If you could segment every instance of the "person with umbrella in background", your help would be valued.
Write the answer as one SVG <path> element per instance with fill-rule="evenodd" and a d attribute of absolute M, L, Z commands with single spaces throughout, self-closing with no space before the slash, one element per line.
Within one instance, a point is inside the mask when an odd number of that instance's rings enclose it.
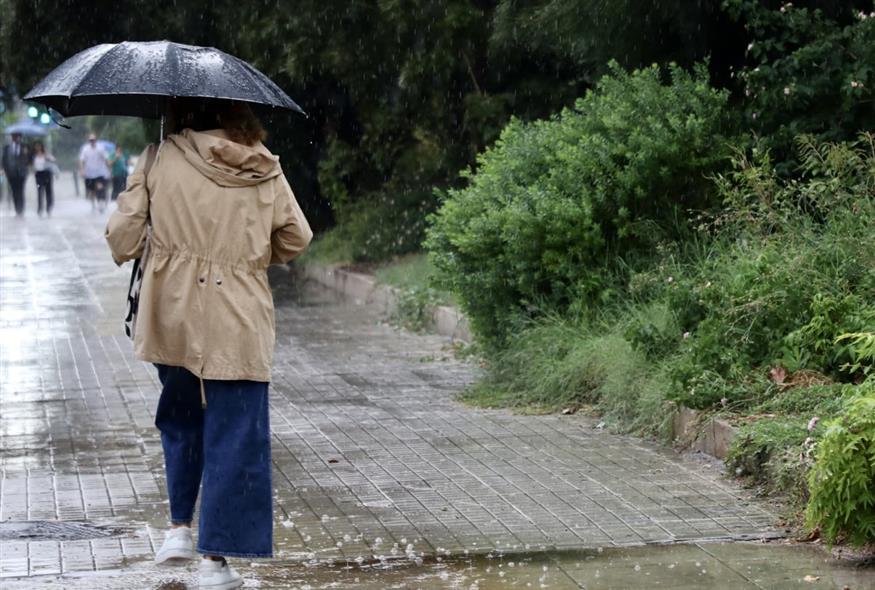
<path fill-rule="evenodd" d="M 30 149 L 22 141 L 22 136 L 20 132 L 12 132 L 11 137 L 11 143 L 4 145 L 2 155 L 2 166 L 9 185 L 12 200 L 14 205 L 16 216 L 20 218 L 24 215 L 25 200 L 24 189 L 31 157 Z"/>
<path fill-rule="evenodd" d="M 96 209 L 101 213 L 105 210 L 106 200 L 106 188 L 107 180 L 110 175 L 107 156 L 102 147 L 98 144 L 96 134 L 90 133 L 86 144 L 80 149 L 79 158 L 79 172 L 84 180 L 87 198 L 91 201 L 92 211 Z"/>
<path fill-rule="evenodd" d="M 37 187 L 38 197 L 38 216 L 42 217 L 43 212 L 50 218 L 54 203 L 53 186 L 53 178 L 57 170 L 55 158 L 47 152 L 42 142 L 36 142 L 34 145 L 33 156 L 33 165 Z"/>
<path fill-rule="evenodd" d="M 200 589 L 229 590 L 242 586 L 242 577 L 224 561 L 226 557 L 272 557 L 272 499 L 268 394 L 275 337 L 273 301 L 267 276 L 268 265 L 287 262 L 304 251 L 313 235 L 275 156 L 262 143 L 264 132 L 249 103 L 304 112 L 268 78 L 244 62 L 217 50 L 164 42 L 126 43 L 92 47 L 62 64 L 26 96 L 68 116 L 78 114 L 167 115 L 168 138 L 144 150 L 107 224 L 106 238 L 116 263 L 145 257 L 145 269 L 139 291 L 133 339 L 136 357 L 156 365 L 162 386 L 155 422 L 161 432 L 172 524 L 155 559 L 160 564 L 194 558 L 191 527 L 196 499 L 201 495 L 197 551 L 204 555 L 199 567 Z"/>

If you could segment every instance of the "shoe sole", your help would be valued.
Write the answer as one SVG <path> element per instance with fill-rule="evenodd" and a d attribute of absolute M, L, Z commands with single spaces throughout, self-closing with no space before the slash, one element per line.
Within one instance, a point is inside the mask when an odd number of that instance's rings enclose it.
<path fill-rule="evenodd" d="M 188 562 L 192 561 L 196 556 L 195 552 L 191 550 L 176 549 L 174 550 L 169 550 L 155 557 L 155 563 L 159 565 L 174 565 L 172 566 L 184 565 Z"/>

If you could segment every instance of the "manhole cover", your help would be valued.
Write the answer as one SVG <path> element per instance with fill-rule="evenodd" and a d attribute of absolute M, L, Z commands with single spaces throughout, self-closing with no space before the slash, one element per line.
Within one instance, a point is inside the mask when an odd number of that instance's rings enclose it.
<path fill-rule="evenodd" d="M 107 537 L 119 534 L 119 530 L 101 526 L 77 522 L 37 521 L 2 521 L 0 525 L 0 540 L 77 540 Z"/>

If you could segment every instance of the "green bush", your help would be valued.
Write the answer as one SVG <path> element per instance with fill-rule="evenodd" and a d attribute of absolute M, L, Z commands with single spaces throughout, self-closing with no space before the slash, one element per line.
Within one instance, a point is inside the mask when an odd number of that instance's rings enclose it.
<path fill-rule="evenodd" d="M 842 538 L 857 546 L 875 541 L 875 381 L 867 393 L 849 401 L 843 414 L 828 424 L 824 435 L 815 452 L 815 464 L 809 476 L 810 498 L 806 511 L 806 519 L 809 526 L 819 527 L 824 538 L 831 544 Z"/>
<path fill-rule="evenodd" d="M 875 374 L 875 332 L 846 333 L 837 338 L 837 343 L 841 342 L 845 342 L 852 360 L 852 362 L 842 367 L 842 370 L 854 375 L 861 374 L 867 377 L 871 375 Z"/>
<path fill-rule="evenodd" d="M 487 344 L 500 344 L 521 320 L 552 312 L 582 310 L 612 297 L 617 259 L 651 251 L 659 242 L 684 235 L 686 211 L 713 205 L 713 191 L 709 191 L 706 177 L 720 167 L 727 150 L 723 136 L 727 95 L 710 87 L 703 67 L 690 74 L 673 65 L 664 71 L 656 66 L 627 74 L 614 64 L 592 92 L 551 120 L 528 124 L 515 120 L 506 127 L 496 145 L 478 157 L 478 168 L 467 173 L 468 187 L 447 192 L 426 239 L 441 285 L 456 294 L 477 335 Z"/>
<path fill-rule="evenodd" d="M 807 473 L 806 446 L 810 444 L 809 432 L 806 427 L 808 419 L 794 416 L 758 420 L 740 427 L 739 431 L 732 441 L 726 457 L 726 465 L 736 476 L 749 477 L 753 483 L 764 487 L 771 492 L 782 491 L 791 493 L 794 498 L 803 499 L 807 497 L 805 478 Z"/>
<path fill-rule="evenodd" d="M 757 405 L 751 408 L 751 414 L 767 414 L 817 416 L 828 416 L 837 415 L 843 408 L 844 400 L 857 394 L 858 386 L 853 384 L 845 383 L 831 383 L 781 388 L 773 388 L 767 398 Z"/>
<path fill-rule="evenodd" d="M 672 397 L 694 408 L 709 408 L 721 401 L 744 407 L 770 393 L 767 375 L 771 367 L 782 366 L 788 374 L 805 368 L 836 380 L 852 381 L 871 368 L 873 360 L 854 356 L 854 343 L 838 338 L 847 332 L 863 332 L 875 324 L 875 197 L 873 190 L 875 163 L 870 136 L 853 145 L 816 145 L 807 140 L 802 148 L 805 176 L 799 181 L 781 181 L 763 158 L 755 165 L 744 163 L 730 176 L 717 178 L 728 209 L 714 222 L 717 228 L 712 250 L 677 273 L 663 290 L 670 307 L 690 337 L 681 344 L 681 359 L 672 371 L 680 386 Z M 844 368 L 855 365 L 853 374 Z"/>

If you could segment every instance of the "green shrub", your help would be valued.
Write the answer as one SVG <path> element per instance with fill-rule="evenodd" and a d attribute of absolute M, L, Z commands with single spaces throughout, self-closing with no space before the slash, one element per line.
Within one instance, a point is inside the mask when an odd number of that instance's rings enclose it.
<path fill-rule="evenodd" d="M 858 333 L 850 333 L 841 335 L 836 342 L 846 342 L 849 354 L 853 361 L 841 368 L 852 375 L 861 374 L 866 377 L 875 374 L 875 332 L 862 332 Z"/>
<path fill-rule="evenodd" d="M 432 285 L 433 267 L 425 254 L 420 253 L 396 258 L 376 269 L 375 276 L 380 283 L 394 287 L 398 293 L 398 305 L 390 319 L 395 324 L 413 331 L 423 331 L 433 327 L 432 312 L 435 306 L 453 304 L 451 294 L 435 289 Z"/>
<path fill-rule="evenodd" d="M 832 383 L 771 389 L 769 396 L 757 405 L 751 408 L 751 414 L 766 414 L 773 413 L 781 415 L 825 416 L 837 415 L 843 407 L 845 399 L 857 394 L 858 389 L 856 385 L 844 383 Z"/>
<path fill-rule="evenodd" d="M 426 286 L 415 286 L 410 288 L 400 289 L 398 293 L 397 306 L 390 319 L 394 324 L 412 331 L 421 332 L 432 328 L 434 322 L 432 314 L 434 307 L 441 304 L 442 294 L 434 289 Z"/>
<path fill-rule="evenodd" d="M 625 321 L 624 336 L 635 349 L 641 352 L 649 359 L 660 359 L 670 354 L 676 350 L 683 336 L 676 317 L 664 302 L 657 301 L 640 307 L 630 309 Z"/>
<path fill-rule="evenodd" d="M 708 207 L 714 202 L 705 177 L 719 168 L 727 151 L 722 134 L 727 94 L 710 87 L 703 67 L 690 74 L 672 65 L 665 73 L 656 66 L 627 74 L 615 64 L 593 91 L 553 119 L 527 124 L 514 120 L 505 128 L 497 144 L 479 157 L 476 172 L 468 172 L 468 187 L 446 193 L 426 240 L 441 285 L 456 294 L 476 333 L 486 344 L 499 345 L 521 320 L 553 312 L 584 310 L 612 298 L 617 257 L 632 257 L 683 234 L 687 209 Z"/>
<path fill-rule="evenodd" d="M 742 163 L 733 174 L 717 179 L 728 208 L 715 222 L 716 234 L 712 249 L 676 272 L 662 292 L 689 338 L 682 341 L 673 374 L 679 385 L 671 397 L 692 407 L 707 408 L 722 402 L 738 407 L 748 406 L 773 393 L 767 378 L 770 368 L 781 364 L 788 374 L 803 369 L 820 373 L 836 380 L 852 381 L 872 366 L 872 359 L 854 357 L 854 344 L 838 337 L 849 332 L 863 332 L 875 325 L 875 194 L 873 190 L 875 163 L 870 136 L 853 145 L 817 145 L 803 142 L 804 177 L 797 181 L 781 181 L 763 158 L 757 165 Z M 853 375 L 844 369 L 855 365 Z"/>
<path fill-rule="evenodd" d="M 808 470 L 806 452 L 811 440 L 807 426 L 808 419 L 793 416 L 764 419 L 742 425 L 733 439 L 726 457 L 726 466 L 737 476 L 750 478 L 752 482 L 763 487 L 769 492 L 788 492 L 797 500 L 807 498 L 805 479 Z"/>
<path fill-rule="evenodd" d="M 815 452 L 815 464 L 809 476 L 810 498 L 806 512 L 808 526 L 819 527 L 824 537 L 830 544 L 843 537 L 855 546 L 875 542 L 875 381 L 867 393 L 849 401 L 843 414 L 828 423 L 825 433 Z"/>

